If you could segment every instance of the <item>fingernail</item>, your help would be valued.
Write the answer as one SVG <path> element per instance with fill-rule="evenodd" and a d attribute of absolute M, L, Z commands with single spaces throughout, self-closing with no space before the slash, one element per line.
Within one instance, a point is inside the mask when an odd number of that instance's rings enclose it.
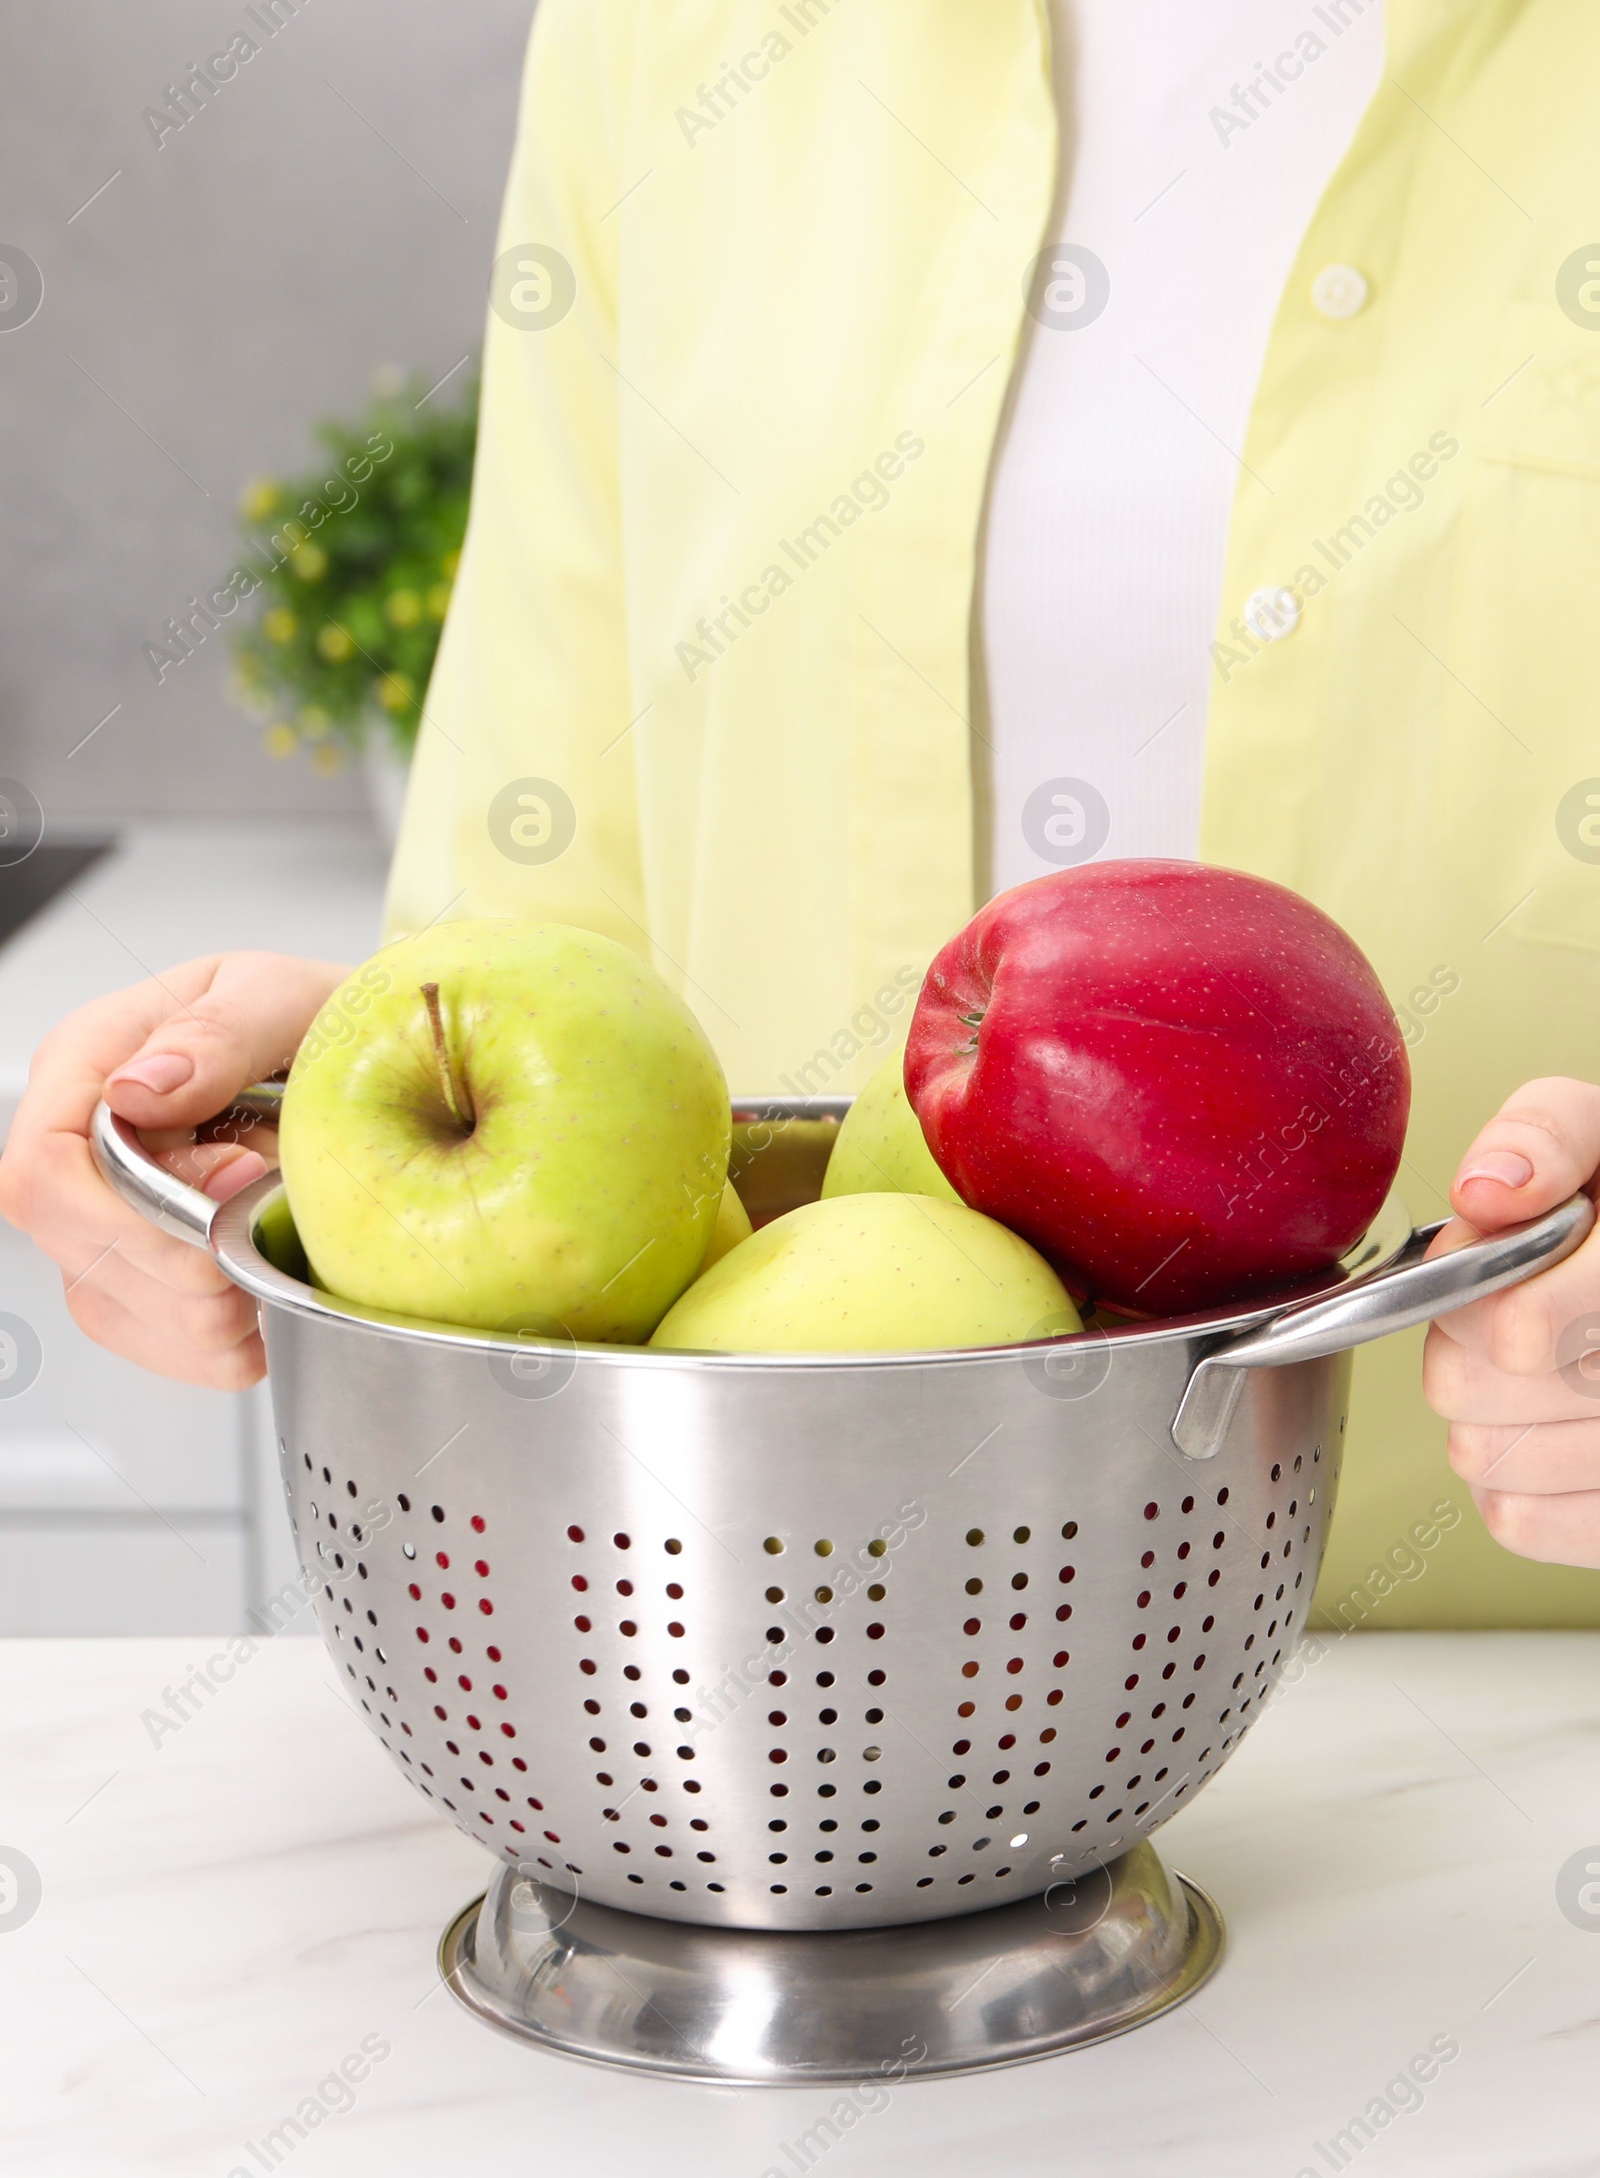
<path fill-rule="evenodd" d="M 1525 1185 L 1533 1176 L 1533 1164 L 1523 1154 L 1507 1151 L 1490 1151 L 1481 1155 L 1473 1165 L 1459 1175 L 1458 1186 L 1478 1179 L 1490 1180 L 1514 1189 Z"/>
<path fill-rule="evenodd" d="M 194 1063 L 191 1058 L 178 1054 L 154 1054 L 119 1067 L 108 1079 L 110 1083 L 132 1083 L 146 1088 L 157 1094 L 169 1093 L 189 1081 L 194 1073 Z"/>
<path fill-rule="evenodd" d="M 219 1167 L 204 1181 L 203 1190 L 215 1203 L 224 1203 L 264 1174 L 268 1169 L 266 1162 L 257 1152 L 249 1151 Z"/>

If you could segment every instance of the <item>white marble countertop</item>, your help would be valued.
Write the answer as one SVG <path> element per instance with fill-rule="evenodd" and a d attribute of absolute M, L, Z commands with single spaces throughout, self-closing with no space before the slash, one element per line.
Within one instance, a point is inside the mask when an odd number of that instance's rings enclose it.
<path fill-rule="evenodd" d="M 294 2178 L 411 2178 L 579 2167 L 604 2178 L 750 2178 L 804 2167 L 785 2152 L 838 2092 L 710 2089 L 609 2075 L 517 2046 L 464 2015 L 435 1977 L 439 1928 L 484 1881 L 490 1862 L 409 1790 L 339 1693 L 319 1642 L 282 1638 L 261 1651 L 183 1729 L 152 1748 L 140 1715 L 208 1651 L 197 1641 L 16 1642 L 0 1647 L 0 1845 L 25 1852 L 42 1873 L 42 1903 L 27 1922 L 0 1935 L 0 2161 L 9 2178 L 228 2178 L 293 2164 Z M 1557 1903 L 1557 1873 L 1586 1847 L 1600 1864 L 1600 1634 L 1362 1634 L 1341 1641 L 1276 1700 L 1233 1763 L 1159 1838 L 1168 1859 L 1210 1889 L 1228 1919 L 1231 1947 L 1218 1977 L 1185 2008 L 1110 2044 L 992 2075 L 896 2085 L 890 2102 L 825 2152 L 830 2178 L 1010 2178 L 1300 2178 L 1348 2167 L 1459 2178 L 1567 2178 L 1600 2172 L 1600 1936 L 1568 1921 Z M 1323 2149 L 1438 2037 L 1459 2046 L 1411 2110 L 1391 2118 L 1366 2147 Z M 343 2110 L 283 2152 L 254 2149 L 363 2043 L 381 2056 Z"/>

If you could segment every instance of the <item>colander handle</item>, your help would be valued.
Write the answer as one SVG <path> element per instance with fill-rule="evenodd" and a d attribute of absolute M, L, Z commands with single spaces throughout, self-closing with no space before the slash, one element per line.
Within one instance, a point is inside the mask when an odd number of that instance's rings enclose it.
<path fill-rule="evenodd" d="M 144 1218 L 172 1236 L 209 1250 L 212 1226 L 221 1206 L 200 1190 L 183 1181 L 156 1162 L 144 1148 L 133 1125 L 117 1116 L 103 1100 L 97 1105 L 91 1121 L 90 1145 L 98 1170 L 120 1198 Z M 235 1113 L 275 1123 L 283 1095 L 282 1084 L 256 1083 L 238 1095 L 223 1118 Z"/>
<path fill-rule="evenodd" d="M 1425 1250 L 1441 1225 L 1418 1230 L 1391 1266 L 1330 1296 L 1294 1307 L 1210 1352 L 1194 1368 L 1172 1424 L 1172 1440 L 1189 1459 L 1210 1459 L 1220 1450 L 1243 1388 L 1246 1370 L 1321 1358 L 1419 1324 L 1483 1298 L 1544 1271 L 1577 1250 L 1595 1224 L 1595 1206 L 1580 1192 L 1540 1217 L 1435 1258 L 1424 1260 Z"/>

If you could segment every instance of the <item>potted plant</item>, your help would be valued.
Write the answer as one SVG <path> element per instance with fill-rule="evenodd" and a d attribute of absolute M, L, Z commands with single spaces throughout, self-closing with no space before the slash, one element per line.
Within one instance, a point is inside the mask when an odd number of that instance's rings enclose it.
<path fill-rule="evenodd" d="M 323 774 L 360 760 L 380 828 L 393 843 L 430 673 L 459 560 L 466 521 L 476 430 L 478 387 L 473 375 L 451 399 L 428 393 L 420 380 L 380 379 L 368 412 L 354 423 L 324 422 L 315 429 L 327 462 L 293 480 L 257 479 L 240 503 L 246 551 L 228 586 L 259 605 L 254 620 L 238 628 L 232 643 L 239 694 L 265 718 L 264 744 L 275 757 L 304 753 Z"/>

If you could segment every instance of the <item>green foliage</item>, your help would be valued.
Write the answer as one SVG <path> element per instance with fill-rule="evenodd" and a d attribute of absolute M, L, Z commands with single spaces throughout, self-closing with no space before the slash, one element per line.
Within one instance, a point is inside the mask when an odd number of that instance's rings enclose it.
<path fill-rule="evenodd" d="M 477 419 L 478 387 L 475 375 L 454 395 L 428 398 L 421 378 L 378 396 L 357 423 L 323 422 L 314 434 L 329 457 L 325 466 L 293 480 L 260 479 L 244 493 L 241 511 L 246 550 L 227 587 L 259 604 L 255 621 L 237 628 L 232 641 L 239 691 L 250 706 L 270 716 L 265 743 L 277 755 L 307 747 L 319 769 L 331 770 L 362 745 L 374 719 L 382 719 L 401 755 L 411 751 L 465 532 Z"/>

